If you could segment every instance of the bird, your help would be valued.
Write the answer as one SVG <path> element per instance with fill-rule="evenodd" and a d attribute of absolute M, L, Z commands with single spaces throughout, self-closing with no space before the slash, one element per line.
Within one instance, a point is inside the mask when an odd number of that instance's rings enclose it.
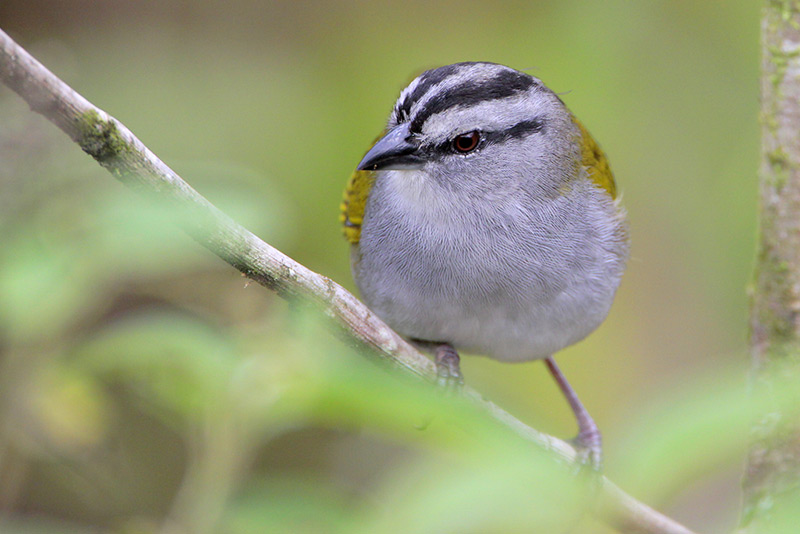
<path fill-rule="evenodd" d="M 365 304 L 400 335 L 433 352 L 439 379 L 444 384 L 463 384 L 459 352 L 482 355 L 507 363 L 543 359 L 576 417 L 579 432 L 573 441 L 581 460 L 599 469 L 602 461 L 602 438 L 598 427 L 553 359 L 555 353 L 585 338 L 607 318 L 629 256 L 628 222 L 606 154 L 559 96 L 534 75 L 492 62 L 462 62 L 430 69 L 419 75 L 401 92 L 390 113 L 385 129 L 368 150 L 347 183 L 340 209 L 344 236 L 350 244 L 351 272 Z"/>

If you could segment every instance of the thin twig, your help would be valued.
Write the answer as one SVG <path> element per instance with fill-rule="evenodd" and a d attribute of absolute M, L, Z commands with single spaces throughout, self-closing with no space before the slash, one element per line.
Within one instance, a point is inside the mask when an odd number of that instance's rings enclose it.
<path fill-rule="evenodd" d="M 425 380 L 435 381 L 436 375 L 433 363 L 388 327 L 350 293 L 331 280 L 310 270 L 278 251 L 232 220 L 193 189 L 156 156 L 121 123 L 93 105 L 54 75 L 0 29 L 0 80 L 22 97 L 32 109 L 54 123 L 122 183 L 192 215 L 181 224 L 192 238 L 252 279 L 285 298 L 312 305 L 325 315 L 339 336 L 348 343 Z M 607 479 L 603 479 L 603 492 L 598 514 L 603 521 L 623 532 L 650 534 L 693 534 L 690 530 L 626 494 Z M 571 462 L 575 460 L 575 450 L 565 442 L 531 428 L 469 388 L 465 388 L 464 395 L 519 435 Z"/>

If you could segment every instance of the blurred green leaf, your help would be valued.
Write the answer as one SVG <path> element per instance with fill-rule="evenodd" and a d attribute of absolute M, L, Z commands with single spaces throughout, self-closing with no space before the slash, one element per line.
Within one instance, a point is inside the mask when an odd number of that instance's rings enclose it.
<path fill-rule="evenodd" d="M 222 334 L 197 320 L 177 313 L 152 313 L 126 319 L 113 324 L 75 348 L 76 364 L 85 371 L 105 378 L 120 381 L 157 407 L 191 420 L 200 417 L 216 403 L 224 401 L 228 383 L 237 358 L 234 344 Z"/>
<path fill-rule="evenodd" d="M 716 471 L 739 460 L 745 452 L 749 437 L 749 433 L 758 400 L 748 392 L 742 375 L 732 370 L 714 370 L 711 374 L 700 374 L 689 379 L 684 379 L 672 389 L 670 397 L 662 399 L 660 403 L 639 414 L 636 422 L 630 426 L 628 441 L 622 445 L 626 454 L 625 470 L 618 474 L 618 481 L 648 502 L 663 502 L 699 477 Z"/>
<path fill-rule="evenodd" d="M 354 511 L 347 495 L 318 479 L 307 479 L 297 476 L 287 477 L 272 477 L 243 489 L 232 501 L 224 517 L 220 530 L 221 534 L 248 534 L 254 532 L 293 533 L 321 533 L 349 532 L 346 526 L 351 523 Z"/>

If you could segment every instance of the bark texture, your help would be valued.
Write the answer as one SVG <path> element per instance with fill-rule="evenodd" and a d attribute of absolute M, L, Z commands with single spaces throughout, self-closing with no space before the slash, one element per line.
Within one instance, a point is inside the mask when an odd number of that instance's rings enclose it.
<path fill-rule="evenodd" d="M 766 1 L 762 13 L 761 129 L 762 133 L 762 154 L 760 168 L 760 241 L 752 297 L 751 326 L 752 381 L 757 414 L 752 430 L 751 444 L 743 483 L 744 499 L 741 533 L 800 532 L 800 419 L 798 415 L 796 390 L 800 390 L 800 1 Z"/>

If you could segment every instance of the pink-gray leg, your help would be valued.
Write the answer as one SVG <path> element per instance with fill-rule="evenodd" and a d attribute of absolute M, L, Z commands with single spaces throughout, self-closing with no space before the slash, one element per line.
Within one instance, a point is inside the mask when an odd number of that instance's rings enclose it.
<path fill-rule="evenodd" d="M 600 470 L 602 465 L 602 438 L 598 427 L 557 365 L 552 357 L 545 358 L 546 365 L 568 402 L 577 420 L 579 431 L 574 443 L 578 449 L 581 462 L 588 464 L 596 470 Z"/>

